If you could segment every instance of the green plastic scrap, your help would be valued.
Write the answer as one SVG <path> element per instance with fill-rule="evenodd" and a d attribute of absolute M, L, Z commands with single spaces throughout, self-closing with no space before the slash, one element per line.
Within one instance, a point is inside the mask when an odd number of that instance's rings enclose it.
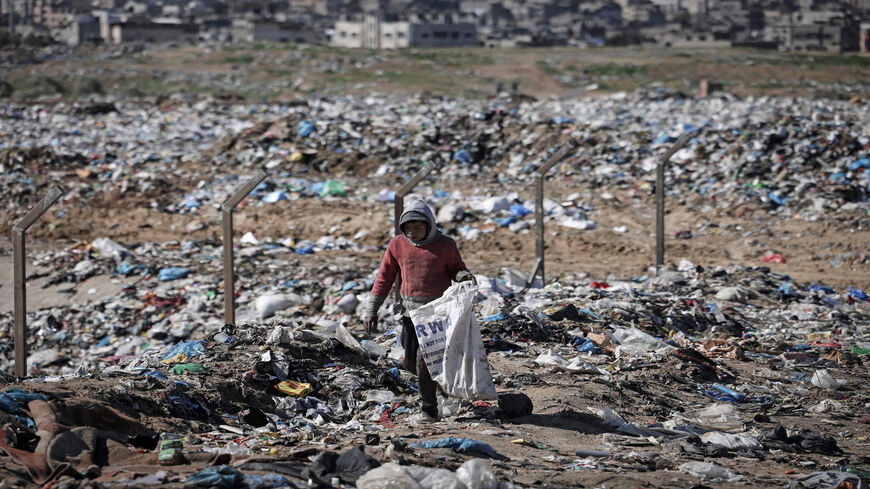
<path fill-rule="evenodd" d="M 861 356 L 870 354 L 870 347 L 866 348 L 862 348 L 857 345 L 858 344 L 853 344 L 851 351 L 852 354 L 859 356 Z"/>
<path fill-rule="evenodd" d="M 344 188 L 341 183 L 335 180 L 327 180 L 324 185 L 320 193 L 321 196 L 325 196 L 329 195 L 334 196 L 346 196 L 346 192 Z"/>
<path fill-rule="evenodd" d="M 175 375 L 180 375 L 188 373 L 190 374 L 207 373 L 208 369 L 202 364 L 196 363 L 187 363 L 183 364 L 180 364 L 173 367 L 168 372 Z"/>

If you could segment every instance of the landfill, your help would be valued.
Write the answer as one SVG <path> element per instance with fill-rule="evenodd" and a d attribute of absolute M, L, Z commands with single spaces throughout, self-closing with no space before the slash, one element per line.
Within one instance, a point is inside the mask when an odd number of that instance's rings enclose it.
<path fill-rule="evenodd" d="M 504 96 L 483 100 L 373 95 L 310 99 L 290 105 L 234 105 L 205 97 L 179 96 L 158 104 L 115 100 L 0 106 L 0 217 L 7 232 L 56 184 L 64 194 L 27 233 L 27 378 L 16 379 L 11 242 L 0 242 L 0 429 L 0 477 L 6 487 L 170 487 L 329 488 L 714 487 L 865 488 L 870 480 L 870 263 L 870 106 L 859 101 L 731 96 L 697 99 L 662 89 L 645 90 L 577 100 Z M 391 297 L 380 311 L 380 330 L 368 336 L 360 320 L 393 226 L 398 188 L 423 169 L 432 170 L 410 194 L 431 204 L 445 233 L 455 239 L 478 283 L 474 309 L 498 399 L 470 401 L 440 396 L 438 421 L 421 421 L 415 376 L 402 367 L 401 307 Z M 234 210 L 234 287 L 225 291 L 220 205 L 260 168 L 269 174 Z M 538 169 L 567 144 L 574 148 L 546 174 L 544 274 L 529 277 L 535 258 L 535 181 Z M 665 164 L 666 261 L 655 268 L 655 172 L 662 155 L 685 133 L 691 140 Z M 230 325 L 223 314 L 227 292 L 235 302 L 235 321 Z"/>

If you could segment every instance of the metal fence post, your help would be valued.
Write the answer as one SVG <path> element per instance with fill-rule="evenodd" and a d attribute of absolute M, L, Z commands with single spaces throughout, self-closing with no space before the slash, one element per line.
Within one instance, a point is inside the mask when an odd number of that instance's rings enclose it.
<path fill-rule="evenodd" d="M 656 170 L 656 185 L 655 189 L 656 195 L 656 267 L 658 268 L 664 264 L 664 196 L 664 174 L 665 166 L 671 157 L 688 143 L 691 138 L 690 133 L 684 133 L 662 157 L 660 160 Z"/>
<path fill-rule="evenodd" d="M 27 374 L 27 342 L 26 307 L 26 256 L 24 236 L 26 232 L 38 218 L 42 216 L 57 200 L 63 193 L 60 187 L 54 186 L 49 191 L 47 195 L 35 206 L 14 226 L 12 231 L 13 249 L 13 278 L 14 300 L 14 339 L 15 361 L 15 373 L 18 378 L 24 378 Z"/>
<path fill-rule="evenodd" d="M 424 166 L 412 177 L 396 191 L 394 201 L 394 235 L 402 234 L 399 226 L 399 222 L 404 209 L 404 197 L 409 193 L 431 172 L 439 166 L 428 162 L 424 162 Z"/>
<path fill-rule="evenodd" d="M 235 311 L 234 296 L 235 292 L 234 281 L 233 229 L 232 217 L 234 208 L 261 182 L 268 176 L 261 168 L 244 184 L 235 191 L 221 206 L 222 214 L 221 220 L 222 226 L 222 240 L 224 255 L 224 293 L 225 311 L 224 320 L 226 324 L 235 325 Z"/>
<path fill-rule="evenodd" d="M 543 207 L 544 193 L 544 179 L 546 175 L 555 165 L 561 161 L 571 152 L 575 149 L 576 145 L 575 141 L 569 141 L 566 145 L 561 148 L 545 163 L 537 170 L 535 177 L 535 242 L 536 262 L 528 278 L 529 284 L 533 283 L 536 276 L 540 274 L 543 282 L 545 280 L 544 255 L 544 211 Z"/>
<path fill-rule="evenodd" d="M 400 219 L 404 209 L 404 197 L 409 193 L 430 173 L 440 165 L 424 161 L 422 168 L 396 191 L 394 199 L 394 235 L 401 235 L 400 223 Z M 400 273 L 395 279 L 393 293 L 397 296 L 393 297 L 397 300 L 397 302 L 402 278 Z"/>

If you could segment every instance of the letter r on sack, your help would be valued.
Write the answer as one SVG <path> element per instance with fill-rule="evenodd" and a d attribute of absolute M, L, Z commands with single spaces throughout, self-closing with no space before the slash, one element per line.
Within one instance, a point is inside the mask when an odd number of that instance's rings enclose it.
<path fill-rule="evenodd" d="M 419 337 L 428 337 L 428 334 L 426 333 L 425 326 L 423 325 L 417 325 L 416 327 L 418 334 Z"/>

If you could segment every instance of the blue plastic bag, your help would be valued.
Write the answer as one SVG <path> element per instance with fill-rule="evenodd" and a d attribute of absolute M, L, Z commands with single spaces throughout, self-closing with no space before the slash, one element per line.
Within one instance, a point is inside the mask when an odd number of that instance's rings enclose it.
<path fill-rule="evenodd" d="M 773 202 L 778 206 L 785 204 L 789 199 L 789 197 L 782 197 L 777 195 L 773 192 L 768 192 L 768 196 L 771 200 Z"/>
<path fill-rule="evenodd" d="M 304 255 L 306 255 L 314 253 L 314 247 L 311 245 L 305 245 L 307 246 L 298 247 L 294 250 L 295 254 Z"/>
<path fill-rule="evenodd" d="M 184 363 L 204 352 L 205 348 L 202 340 L 194 340 L 192 341 L 184 342 L 182 341 L 167 349 L 164 353 L 161 359 L 161 363 Z"/>
<path fill-rule="evenodd" d="M 122 261 L 116 268 L 115 273 L 122 276 L 127 276 L 136 271 L 137 270 L 141 270 L 141 275 L 147 275 L 149 271 L 148 267 L 144 265 L 135 265 L 131 264 L 126 261 Z"/>
<path fill-rule="evenodd" d="M 848 287 L 847 290 L 849 294 L 853 299 L 863 301 L 867 301 L 868 297 L 866 293 L 862 291 L 864 290 Z"/>
<path fill-rule="evenodd" d="M 859 168 L 870 169 L 870 158 L 866 157 L 863 157 L 850 164 L 848 168 L 853 171 L 859 169 Z"/>
<path fill-rule="evenodd" d="M 306 137 L 313 133 L 315 129 L 314 124 L 310 121 L 304 120 L 299 122 L 297 126 L 297 135 L 301 137 Z"/>
<path fill-rule="evenodd" d="M 261 200 L 267 203 L 273 203 L 288 200 L 287 194 L 282 190 L 276 190 L 264 196 Z"/>
<path fill-rule="evenodd" d="M 496 223 L 501 227 L 506 227 L 516 222 L 516 218 L 512 216 L 504 218 L 495 218 L 494 221 Z"/>
<path fill-rule="evenodd" d="M 483 317 L 481 320 L 483 322 L 489 322 L 498 321 L 505 318 L 506 317 L 504 313 L 504 312 L 501 311 L 497 313 L 492 315 Z"/>
<path fill-rule="evenodd" d="M 174 280 L 186 277 L 189 273 L 189 269 L 182 267 L 171 267 L 162 269 L 158 273 L 158 281 L 169 281 Z"/>
<path fill-rule="evenodd" d="M 510 211 L 512 215 L 516 217 L 521 218 L 533 212 L 520 204 L 512 204 L 510 207 Z"/>
<path fill-rule="evenodd" d="M 463 163 L 472 163 L 472 156 L 470 152 L 465 149 L 454 152 L 453 158 Z"/>

